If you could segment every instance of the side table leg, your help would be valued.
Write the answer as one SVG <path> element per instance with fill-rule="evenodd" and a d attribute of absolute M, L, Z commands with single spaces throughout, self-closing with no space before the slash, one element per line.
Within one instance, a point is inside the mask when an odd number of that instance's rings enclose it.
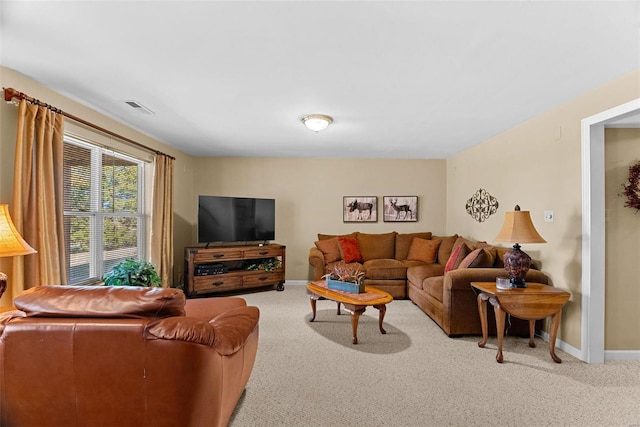
<path fill-rule="evenodd" d="M 381 333 L 382 334 L 386 334 L 386 330 L 383 327 L 383 321 L 386 311 L 386 305 L 382 304 L 383 305 L 377 305 L 373 307 L 379 310 L 379 329 Z"/>
<path fill-rule="evenodd" d="M 561 309 L 552 316 L 552 323 L 550 340 L 549 344 L 550 350 L 550 354 L 555 363 L 560 363 L 563 361 L 555 354 L 555 348 L 556 340 L 562 313 L 562 309 Z"/>
<path fill-rule="evenodd" d="M 529 320 L 529 330 L 530 334 L 529 343 L 529 347 L 534 348 L 536 347 L 534 340 L 535 330 L 535 320 Z"/>
<path fill-rule="evenodd" d="M 494 304 L 492 303 L 495 313 L 496 324 L 498 344 L 498 349 L 496 357 L 496 360 L 499 364 L 503 362 L 503 354 L 502 350 L 503 346 L 504 328 L 505 318 L 505 313 L 497 302 Z"/>
<path fill-rule="evenodd" d="M 482 332 L 482 340 L 478 342 L 478 347 L 484 348 L 487 342 L 488 336 L 487 311 L 487 303 L 488 297 L 485 293 L 480 293 L 477 298 L 478 310 L 480 317 Z"/>

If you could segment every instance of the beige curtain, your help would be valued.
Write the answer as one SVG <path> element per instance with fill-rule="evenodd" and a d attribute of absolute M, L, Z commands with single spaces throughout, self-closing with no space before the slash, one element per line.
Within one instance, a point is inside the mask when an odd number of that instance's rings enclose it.
<path fill-rule="evenodd" d="M 156 154 L 153 184 L 152 210 L 151 221 L 151 261 L 156 268 L 159 275 L 162 280 L 162 287 L 170 287 L 173 283 L 173 179 L 174 159 L 163 154 Z"/>
<path fill-rule="evenodd" d="M 63 138 L 64 116 L 44 107 L 33 105 L 22 99 L 19 106 L 15 159 L 12 218 L 18 230 L 24 238 L 39 253 L 26 256 L 14 257 L 13 265 L 12 286 L 13 295 L 34 286 L 67 284 L 64 235 L 63 188 L 62 184 L 63 162 Z"/>

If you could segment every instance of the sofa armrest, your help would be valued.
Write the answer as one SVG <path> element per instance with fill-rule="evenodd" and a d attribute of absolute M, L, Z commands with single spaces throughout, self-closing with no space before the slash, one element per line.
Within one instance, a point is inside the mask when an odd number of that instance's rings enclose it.
<path fill-rule="evenodd" d="M 242 347 L 247 339 L 257 326 L 259 319 L 259 308 L 252 306 L 237 307 L 220 314 L 208 322 L 197 318 L 178 316 L 167 318 L 152 322 L 146 327 L 145 334 L 148 339 L 156 339 L 175 340 L 205 345 L 212 347 L 220 354 L 227 356 L 235 353 Z"/>
<path fill-rule="evenodd" d="M 495 282 L 497 277 L 507 277 L 507 272 L 502 268 L 468 268 L 458 269 L 450 271 L 445 274 L 444 287 L 446 293 L 446 289 L 453 290 L 467 290 L 471 289 L 471 282 Z M 545 274 L 538 270 L 530 269 L 525 277 L 526 281 L 536 282 L 546 284 L 548 283 L 548 278 Z"/>
<path fill-rule="evenodd" d="M 157 339 L 181 341 L 194 343 L 209 346 L 213 346 L 215 339 L 214 329 L 210 323 L 196 318 L 180 316 L 175 316 L 152 322 L 145 328 L 145 337 L 148 339 Z"/>
<path fill-rule="evenodd" d="M 187 299 L 184 308 L 187 317 L 196 318 L 208 322 L 216 316 L 236 307 L 247 306 L 246 301 L 240 297 L 218 297 L 214 298 L 199 298 Z"/>
<path fill-rule="evenodd" d="M 308 260 L 313 269 L 313 280 L 321 280 L 322 276 L 326 274 L 326 270 L 324 256 L 322 252 L 317 247 L 312 247 L 309 251 Z"/>
<path fill-rule="evenodd" d="M 239 307 L 228 311 L 219 315 L 209 322 L 213 326 L 215 333 L 214 349 L 220 354 L 228 356 L 233 354 L 243 347 L 245 342 L 257 327 L 260 315 L 259 309 L 254 306 L 248 306 L 246 307 Z"/>

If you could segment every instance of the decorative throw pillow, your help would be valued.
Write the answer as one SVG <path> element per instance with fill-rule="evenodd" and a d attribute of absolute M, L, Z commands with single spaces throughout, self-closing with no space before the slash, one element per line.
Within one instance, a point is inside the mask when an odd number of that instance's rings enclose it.
<path fill-rule="evenodd" d="M 416 237 L 414 237 L 408 252 L 407 260 L 421 261 L 428 264 L 432 264 L 436 262 L 438 251 L 442 240 L 428 240 Z"/>
<path fill-rule="evenodd" d="M 363 262 L 363 258 L 358 245 L 356 238 L 348 238 L 339 236 L 338 238 L 341 256 L 342 260 L 346 263 L 357 262 Z"/>
<path fill-rule="evenodd" d="M 470 252 L 459 264 L 458 268 L 478 268 L 491 267 L 493 263 L 493 258 L 488 251 L 482 248 L 478 248 Z"/>
<path fill-rule="evenodd" d="M 338 238 L 333 237 L 329 239 L 316 241 L 315 246 L 323 253 L 324 257 L 325 263 L 328 263 L 338 261 L 341 259 L 340 248 Z"/>
<path fill-rule="evenodd" d="M 445 273 L 449 271 L 457 269 L 462 261 L 470 252 L 470 250 L 467 245 L 463 243 L 456 248 L 451 254 L 445 266 Z"/>
<path fill-rule="evenodd" d="M 497 248 L 494 246 L 490 245 L 485 242 L 476 242 L 472 249 L 478 249 L 480 248 L 484 250 L 486 254 L 490 259 L 486 262 L 488 263 L 487 267 L 492 267 L 496 261 L 497 255 Z"/>

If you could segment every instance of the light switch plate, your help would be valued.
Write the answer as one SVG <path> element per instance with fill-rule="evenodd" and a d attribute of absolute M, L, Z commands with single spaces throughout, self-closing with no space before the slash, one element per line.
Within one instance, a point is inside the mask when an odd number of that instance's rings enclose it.
<path fill-rule="evenodd" d="M 552 211 L 544 211 L 544 221 L 547 222 L 554 222 L 554 212 Z"/>

